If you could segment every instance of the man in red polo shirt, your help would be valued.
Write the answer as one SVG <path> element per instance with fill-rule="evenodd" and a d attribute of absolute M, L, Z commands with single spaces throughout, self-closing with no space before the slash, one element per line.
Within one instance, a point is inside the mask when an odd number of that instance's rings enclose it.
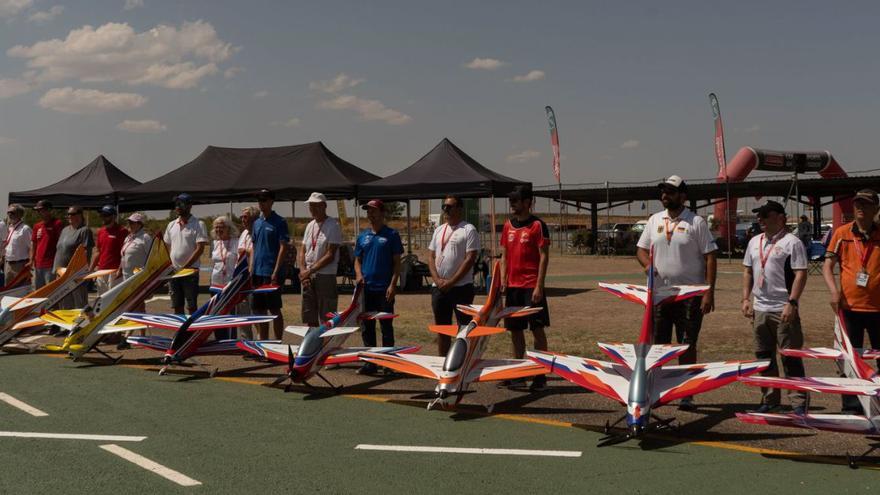
<path fill-rule="evenodd" d="M 91 270 L 119 269 L 121 261 L 121 249 L 124 242 L 129 233 L 127 229 L 118 224 L 116 218 L 116 208 L 110 205 L 105 205 L 99 211 L 103 225 L 98 231 L 96 244 L 97 254 L 92 257 Z M 121 277 L 116 277 L 115 273 L 95 279 L 99 295 L 113 287 L 117 281 L 121 281 Z"/>
<path fill-rule="evenodd" d="M 33 284 L 35 290 L 40 288 L 55 278 L 53 266 L 57 242 L 64 225 L 61 220 L 53 217 L 52 212 L 52 203 L 46 200 L 39 200 L 33 209 L 41 216 L 41 221 L 35 224 L 32 231 L 32 239 L 30 257 L 30 263 L 34 270 Z"/>
<path fill-rule="evenodd" d="M 535 350 L 547 350 L 547 341 L 544 328 L 550 325 L 549 313 L 544 290 L 545 278 L 549 260 L 549 248 L 550 244 L 549 231 L 545 223 L 531 213 L 533 197 L 530 186 L 518 186 L 508 195 L 512 217 L 505 223 L 501 236 L 502 258 L 501 263 L 502 279 L 501 288 L 505 295 L 506 306 L 522 306 L 541 307 L 541 311 L 527 317 L 505 319 L 505 327 L 510 331 L 515 359 L 523 359 L 525 352 L 525 340 L 524 331 L 528 326 L 533 334 Z M 529 388 L 533 391 L 543 391 L 546 387 L 546 376 L 537 375 Z M 524 383 L 523 379 L 502 382 L 501 386 L 516 386 Z"/>

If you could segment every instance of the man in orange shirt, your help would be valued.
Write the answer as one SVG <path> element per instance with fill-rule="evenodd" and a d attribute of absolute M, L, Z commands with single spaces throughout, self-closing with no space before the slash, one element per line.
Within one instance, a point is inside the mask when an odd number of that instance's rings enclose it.
<path fill-rule="evenodd" d="M 880 227 L 873 220 L 880 209 L 877 192 L 869 189 L 862 189 L 854 196 L 854 221 L 836 229 L 829 243 L 826 260 L 823 269 L 823 275 L 831 296 L 830 304 L 835 312 L 840 312 L 848 336 L 854 348 L 864 348 L 864 333 L 868 333 L 873 348 L 880 348 L 880 248 Z M 844 395 L 843 400 L 843 411 L 861 414 L 862 409 L 854 396 Z M 834 274 L 834 266 L 840 263 L 839 287 Z"/>

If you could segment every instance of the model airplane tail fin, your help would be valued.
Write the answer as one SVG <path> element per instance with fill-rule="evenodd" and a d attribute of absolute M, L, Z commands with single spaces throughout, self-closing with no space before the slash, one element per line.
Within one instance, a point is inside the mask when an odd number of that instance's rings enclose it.
<path fill-rule="evenodd" d="M 506 332 L 505 328 L 498 327 L 476 326 L 468 333 L 468 337 L 480 337 L 492 335 Z"/>
<path fill-rule="evenodd" d="M 82 280 L 90 280 L 95 279 L 113 274 L 115 274 L 117 270 L 115 269 L 104 269 L 102 270 L 97 270 L 86 275 L 82 277 Z"/>
<path fill-rule="evenodd" d="M 835 317 L 835 325 L 834 329 L 836 341 L 844 356 L 844 368 L 848 376 L 854 376 L 865 380 L 869 380 L 877 374 L 873 368 L 863 359 L 858 350 L 853 347 L 850 341 L 841 309 Z"/>
<path fill-rule="evenodd" d="M 459 327 L 454 325 L 429 325 L 429 331 L 435 333 L 452 337 L 456 337 L 459 331 Z"/>
<path fill-rule="evenodd" d="M 543 308 L 539 307 L 520 307 L 512 306 L 510 307 L 506 307 L 497 311 L 493 318 L 495 321 L 499 321 L 505 318 L 517 318 L 527 316 L 542 311 Z"/>
<path fill-rule="evenodd" d="M 367 312 L 361 313 L 358 317 L 359 320 L 383 320 L 396 318 L 399 316 L 393 313 L 372 311 L 374 312 Z"/>

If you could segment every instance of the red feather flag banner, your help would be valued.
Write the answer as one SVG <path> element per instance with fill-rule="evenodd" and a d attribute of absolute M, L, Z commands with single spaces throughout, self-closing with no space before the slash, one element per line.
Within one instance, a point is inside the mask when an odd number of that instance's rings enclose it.
<path fill-rule="evenodd" d="M 561 184 L 560 153 L 556 119 L 555 113 L 550 106 L 546 106 L 545 109 L 548 119 L 550 131 L 553 154 L 553 172 L 558 184 Z"/>
<path fill-rule="evenodd" d="M 726 165 L 726 153 L 724 139 L 723 125 L 721 116 L 719 103 L 717 97 L 714 93 L 710 93 L 709 98 L 712 109 L 713 118 L 715 130 L 714 146 L 716 159 L 719 167 L 719 176 L 727 180 Z"/>

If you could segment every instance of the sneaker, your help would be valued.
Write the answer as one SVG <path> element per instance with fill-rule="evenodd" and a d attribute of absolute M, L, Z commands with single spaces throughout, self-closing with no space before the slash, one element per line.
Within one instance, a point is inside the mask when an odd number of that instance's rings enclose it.
<path fill-rule="evenodd" d="M 805 416 L 807 412 L 805 407 L 803 406 L 798 406 L 793 408 L 792 414 L 799 416 Z"/>
<path fill-rule="evenodd" d="M 379 370 L 376 364 L 370 362 L 366 362 L 362 367 L 358 369 L 356 373 L 360 375 L 373 375 Z"/>
<path fill-rule="evenodd" d="M 131 348 L 131 344 L 124 340 L 123 341 L 118 344 L 117 343 L 116 349 L 121 351 L 122 350 L 126 350 Z"/>
<path fill-rule="evenodd" d="M 696 410 L 696 406 L 694 402 L 692 397 L 685 397 L 680 400 L 678 408 L 679 410 L 688 412 Z"/>
<path fill-rule="evenodd" d="M 530 392 L 542 392 L 547 390 L 547 380 L 545 375 L 536 375 L 529 387 Z"/>
<path fill-rule="evenodd" d="M 752 412 L 764 414 L 775 412 L 779 410 L 780 406 L 777 404 L 762 404 Z"/>

